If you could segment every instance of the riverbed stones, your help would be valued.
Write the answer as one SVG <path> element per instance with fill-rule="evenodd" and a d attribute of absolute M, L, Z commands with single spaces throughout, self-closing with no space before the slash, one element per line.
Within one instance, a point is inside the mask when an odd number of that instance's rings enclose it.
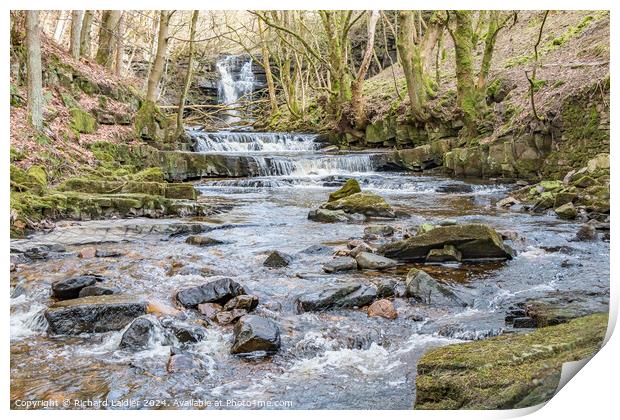
<path fill-rule="evenodd" d="M 193 245 L 205 247 L 219 245 L 223 244 L 225 242 L 202 235 L 192 235 L 187 237 L 185 242 L 188 244 Z"/>
<path fill-rule="evenodd" d="M 236 296 L 246 294 L 243 286 L 230 278 L 220 278 L 220 279 L 206 283 L 202 285 L 192 287 L 179 291 L 176 296 L 178 302 L 182 305 L 188 308 L 196 308 L 199 304 L 206 303 L 213 303 L 224 304 Z"/>
<path fill-rule="evenodd" d="M 200 326 L 182 322 L 172 318 L 165 318 L 161 320 L 161 325 L 175 337 L 181 343 L 195 343 L 204 339 L 206 332 L 204 328 Z"/>
<path fill-rule="evenodd" d="M 597 234 L 596 229 L 594 225 L 590 223 L 586 223 L 581 225 L 574 238 L 577 241 L 592 241 L 597 239 Z"/>
<path fill-rule="evenodd" d="M 241 318 L 234 327 L 234 341 L 230 351 L 233 354 L 255 354 L 258 352 L 265 354 L 271 354 L 275 353 L 279 350 L 281 343 L 279 326 L 273 320 L 255 315 L 248 315 Z"/>
<path fill-rule="evenodd" d="M 365 252 L 368 253 L 372 253 L 376 252 L 376 249 L 364 242 L 362 242 L 350 250 L 348 255 L 351 257 L 356 258 L 360 254 Z"/>
<path fill-rule="evenodd" d="M 119 294 L 93 296 L 61 301 L 54 304 L 45 311 L 45 317 L 48 322 L 50 332 L 54 334 L 67 335 L 74 335 L 84 333 L 95 333 L 120 330 L 136 318 L 146 313 L 147 306 L 146 302 L 131 296 Z"/>
<path fill-rule="evenodd" d="M 106 278 L 102 276 L 94 274 L 87 274 L 67 279 L 57 281 L 52 284 L 52 294 L 54 298 L 61 300 L 73 299 L 78 298 L 81 290 L 86 287 L 94 285 L 99 282 L 106 280 Z"/>
<path fill-rule="evenodd" d="M 265 261 L 263 262 L 263 266 L 271 268 L 280 268 L 288 266 L 293 261 L 293 257 L 290 255 L 280 251 L 272 251 L 269 255 Z"/>
<path fill-rule="evenodd" d="M 318 209 L 312 210 L 308 213 L 308 219 L 314 221 L 324 223 L 332 223 L 347 222 L 351 219 L 347 215 L 343 210 L 335 210 Z"/>
<path fill-rule="evenodd" d="M 253 295 L 238 295 L 230 300 L 224 305 L 223 310 L 226 311 L 231 311 L 235 309 L 241 309 L 245 310 L 249 312 L 253 310 L 258 306 L 259 300 L 257 296 Z"/>
<path fill-rule="evenodd" d="M 383 270 L 396 267 L 398 263 L 394 260 L 375 254 L 368 252 L 360 252 L 355 258 L 359 269 Z"/>
<path fill-rule="evenodd" d="M 369 317 L 381 317 L 392 320 L 397 318 L 398 314 L 394 307 L 393 303 L 386 299 L 381 299 L 372 303 L 368 308 L 367 312 Z"/>
<path fill-rule="evenodd" d="M 342 210 L 346 213 L 351 214 L 361 214 L 367 217 L 394 218 L 397 216 L 389 204 L 381 197 L 376 194 L 369 192 L 359 192 L 337 200 L 328 202 L 321 205 L 321 209 L 334 210 Z"/>
<path fill-rule="evenodd" d="M 348 257 L 339 257 L 330 261 L 323 265 L 323 270 L 327 273 L 335 273 L 337 272 L 355 270 L 357 267 L 357 262 L 354 258 Z"/>
<path fill-rule="evenodd" d="M 119 294 L 121 293 L 121 289 L 117 287 L 113 286 L 104 286 L 96 284 L 92 284 L 94 285 L 87 286 L 81 289 L 79 293 L 79 297 L 96 296 Z"/>
<path fill-rule="evenodd" d="M 215 319 L 216 315 L 223 310 L 223 309 L 222 305 L 215 303 L 204 303 L 197 305 L 197 307 L 198 311 L 208 319 L 211 320 Z"/>
<path fill-rule="evenodd" d="M 461 254 L 463 260 L 498 259 L 511 259 L 512 255 L 509 249 L 505 247 L 501 236 L 492 228 L 486 225 L 478 224 L 464 224 L 452 226 L 438 226 L 428 232 L 419 234 L 410 238 L 386 244 L 377 251 L 387 257 L 401 261 L 424 261 L 431 249 L 441 249 L 448 245 L 454 246 Z"/>
<path fill-rule="evenodd" d="M 567 203 L 562 205 L 554 210 L 557 215 L 562 219 L 569 220 L 575 219 L 577 216 L 577 210 L 571 201 Z"/>
<path fill-rule="evenodd" d="M 417 301 L 426 305 L 445 306 L 465 306 L 465 303 L 446 285 L 439 282 L 431 276 L 422 270 L 414 268 L 408 272 L 406 279 L 406 295 L 413 298 Z"/>
<path fill-rule="evenodd" d="M 396 286 L 396 282 L 390 279 L 381 279 L 377 285 L 377 297 L 384 298 L 391 297 L 395 295 Z"/>
<path fill-rule="evenodd" d="M 300 312 L 318 311 L 336 308 L 349 308 L 365 306 L 375 300 L 377 296 L 377 291 L 375 287 L 358 284 L 351 283 L 333 286 L 317 291 L 305 293 L 299 296 L 296 300 L 297 307 Z"/>
<path fill-rule="evenodd" d="M 124 350 L 139 351 L 148 348 L 151 342 L 157 328 L 156 321 L 147 316 L 142 316 L 132 321 L 123 334 L 118 347 Z"/>
<path fill-rule="evenodd" d="M 357 180 L 350 178 L 345 183 L 340 189 L 334 192 L 329 195 L 328 202 L 335 201 L 349 196 L 353 194 L 361 192 L 361 189 Z"/>
<path fill-rule="evenodd" d="M 460 262 L 462 258 L 461 252 L 453 245 L 448 244 L 441 248 L 431 249 L 427 255 L 426 260 L 427 263 L 433 263 L 456 262 Z"/>
<path fill-rule="evenodd" d="M 393 236 L 395 231 L 393 227 L 388 225 L 371 225 L 364 228 L 364 236 L 369 238 L 384 237 Z"/>

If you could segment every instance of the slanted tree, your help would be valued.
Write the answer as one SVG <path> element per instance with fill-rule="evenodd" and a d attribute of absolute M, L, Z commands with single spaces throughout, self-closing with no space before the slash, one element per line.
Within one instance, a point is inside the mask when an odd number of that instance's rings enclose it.
<path fill-rule="evenodd" d="M 93 10 L 86 10 L 83 19 L 81 27 L 80 36 L 80 56 L 90 58 L 91 54 L 91 29 L 93 17 Z"/>
<path fill-rule="evenodd" d="M 185 104 L 191 83 L 192 77 L 192 71 L 195 49 L 194 45 L 196 32 L 196 27 L 199 14 L 199 10 L 194 10 L 192 14 L 190 26 L 189 51 L 188 56 L 188 65 L 185 77 L 183 90 L 180 97 L 177 113 L 177 119 L 176 136 L 179 137 L 183 131 L 183 117 Z"/>
<path fill-rule="evenodd" d="M 167 52 L 169 38 L 168 34 L 169 28 L 169 20 L 174 12 L 164 10 L 160 11 L 159 26 L 157 45 L 156 55 L 149 74 L 148 81 L 146 99 L 152 102 L 156 102 L 158 94 L 158 89 L 164 70 Z"/>
<path fill-rule="evenodd" d="M 38 130 L 43 130 L 43 104 L 42 81 L 41 52 L 39 18 L 39 12 L 35 10 L 28 10 L 26 13 L 26 35 L 27 57 L 27 94 L 28 114 L 29 120 L 33 127 Z"/>
<path fill-rule="evenodd" d="M 99 44 L 95 59 L 97 63 L 111 69 L 114 62 L 114 58 L 113 53 L 115 45 L 114 39 L 117 34 L 118 26 L 122 12 L 118 10 L 104 10 L 99 32 Z"/>
<path fill-rule="evenodd" d="M 74 60 L 79 60 L 80 56 L 80 46 L 81 30 L 84 13 L 84 11 L 80 10 L 72 10 L 71 27 L 70 53 Z"/>
<path fill-rule="evenodd" d="M 124 46 L 123 41 L 124 30 L 123 23 L 123 14 L 121 13 L 119 20 L 116 39 L 116 45 L 115 49 L 116 53 L 115 64 L 115 75 L 119 76 L 121 75 L 123 59 L 123 50 Z"/>

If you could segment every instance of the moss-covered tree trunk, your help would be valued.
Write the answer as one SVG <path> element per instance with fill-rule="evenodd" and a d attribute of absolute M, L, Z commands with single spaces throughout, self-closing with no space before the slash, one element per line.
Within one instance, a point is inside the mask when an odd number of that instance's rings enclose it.
<path fill-rule="evenodd" d="M 113 52 L 115 44 L 114 39 L 117 30 L 121 15 L 121 12 L 117 10 L 107 10 L 103 12 L 102 21 L 99 32 L 99 44 L 95 59 L 97 63 L 111 69 L 114 62 Z"/>
<path fill-rule="evenodd" d="M 27 92 L 28 113 L 30 122 L 35 129 L 39 130 L 43 130 L 43 105 L 42 82 L 41 52 L 40 41 L 39 12 L 35 10 L 30 10 L 26 12 L 26 34 L 27 56 L 27 79 L 28 83 Z"/>
<path fill-rule="evenodd" d="M 424 72 L 424 66 L 419 46 L 415 43 L 416 34 L 413 11 L 409 10 L 400 10 L 398 17 L 398 28 L 397 47 L 405 77 L 410 104 L 412 117 L 417 120 L 425 120 L 427 117 L 426 107 L 427 95 L 427 81 Z"/>
<path fill-rule="evenodd" d="M 489 73 L 494 49 L 498 33 L 501 28 L 500 27 L 498 19 L 499 15 L 499 11 L 489 11 L 488 24 L 488 29 L 484 38 L 484 51 L 480 69 L 478 76 L 477 88 L 481 95 L 484 95 L 486 88 Z"/>

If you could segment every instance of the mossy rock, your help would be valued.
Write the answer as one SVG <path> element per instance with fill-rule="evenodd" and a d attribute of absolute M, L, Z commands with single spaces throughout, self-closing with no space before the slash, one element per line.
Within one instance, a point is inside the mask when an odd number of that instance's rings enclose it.
<path fill-rule="evenodd" d="M 545 191 L 555 191 L 559 190 L 564 187 L 562 182 L 557 180 L 553 180 L 549 181 L 548 180 L 546 181 L 541 181 L 538 185 Z"/>
<path fill-rule="evenodd" d="M 418 372 L 416 380 L 416 409 L 505 409 L 529 407 L 548 401 L 557 390 L 563 363 L 585 359 L 594 355 L 601 348 L 606 331 L 608 319 L 607 314 L 595 314 L 560 325 L 542 328 L 528 334 L 509 334 L 478 341 L 447 346 L 432 350 L 423 356 L 417 366 Z"/>
<path fill-rule="evenodd" d="M 164 175 L 162 169 L 159 167 L 151 167 L 140 171 L 132 176 L 133 179 L 137 181 L 164 182 Z"/>
<path fill-rule="evenodd" d="M 579 178 L 573 182 L 573 185 L 577 187 L 578 188 L 586 188 L 597 184 L 597 181 L 593 178 L 590 176 L 586 175 Z"/>
<path fill-rule="evenodd" d="M 162 142 L 168 139 L 168 132 L 171 127 L 171 123 L 155 104 L 150 101 L 144 101 L 136 114 L 135 118 L 134 129 L 137 136 L 146 140 L 151 140 L 155 142 Z"/>
<path fill-rule="evenodd" d="M 197 195 L 196 190 L 191 183 L 171 183 L 166 185 L 165 192 L 165 197 L 171 199 L 176 199 L 195 200 Z"/>
<path fill-rule="evenodd" d="M 45 171 L 41 166 L 35 165 L 32 166 L 26 171 L 11 163 L 10 170 L 10 177 L 11 189 L 19 192 L 32 191 L 38 193 L 43 192 L 47 187 L 47 175 Z"/>
<path fill-rule="evenodd" d="M 90 134 L 96 131 L 98 127 L 96 118 L 89 113 L 79 108 L 71 108 L 69 112 L 70 112 L 71 116 L 70 127 L 79 133 Z"/>
<path fill-rule="evenodd" d="M 568 220 L 572 220 L 576 218 L 577 216 L 577 211 L 575 207 L 572 203 L 573 202 L 569 202 L 559 207 L 554 210 L 557 215 L 562 219 Z"/>
<path fill-rule="evenodd" d="M 345 197 L 335 201 L 328 202 L 322 205 L 321 208 L 332 210 L 341 210 L 351 214 L 362 214 L 369 217 L 379 217 L 394 218 L 395 214 L 390 205 L 381 197 L 376 194 L 369 192 L 360 192 Z"/>
<path fill-rule="evenodd" d="M 554 203 L 554 207 L 559 207 L 565 204 L 574 202 L 577 198 L 577 194 L 570 192 L 561 191 L 561 192 L 556 193 Z"/>
<path fill-rule="evenodd" d="M 72 109 L 73 108 L 80 108 L 80 106 L 76 99 L 70 94 L 68 93 L 63 92 L 62 94 L 61 92 L 61 99 L 65 107 Z"/>
<path fill-rule="evenodd" d="M 345 183 L 340 189 L 330 194 L 329 197 L 328 202 L 332 202 L 351 195 L 357 193 L 361 192 L 361 189 L 357 180 L 350 178 Z"/>

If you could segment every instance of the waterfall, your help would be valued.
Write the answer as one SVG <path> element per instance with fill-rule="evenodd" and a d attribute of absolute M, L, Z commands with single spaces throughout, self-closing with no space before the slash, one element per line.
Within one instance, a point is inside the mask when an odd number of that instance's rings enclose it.
<path fill-rule="evenodd" d="M 321 176 L 343 174 L 365 173 L 372 172 L 377 168 L 370 155 L 337 155 L 333 156 L 312 158 L 293 159 L 286 157 L 256 157 L 255 159 L 261 176 L 292 176 L 296 177 Z"/>
<path fill-rule="evenodd" d="M 254 88 L 255 80 L 252 70 L 252 59 L 250 58 L 239 67 L 240 57 L 231 55 L 220 58 L 216 64 L 220 77 L 218 84 L 218 103 L 238 107 L 240 100 L 250 99 Z M 225 119 L 228 124 L 233 123 L 240 120 L 238 109 L 232 109 L 227 112 Z"/>
<path fill-rule="evenodd" d="M 282 133 L 240 132 L 221 131 L 219 132 L 205 132 L 196 130 L 197 131 L 188 131 L 195 143 L 194 150 L 198 152 L 253 152 L 257 151 L 272 152 L 303 151 L 313 151 L 318 149 L 322 144 L 316 141 L 318 136 L 314 134 Z"/>

